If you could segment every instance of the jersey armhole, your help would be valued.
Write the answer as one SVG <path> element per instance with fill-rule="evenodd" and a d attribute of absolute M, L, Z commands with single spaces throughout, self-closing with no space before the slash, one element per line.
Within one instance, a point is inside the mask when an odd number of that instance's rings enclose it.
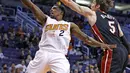
<path fill-rule="evenodd" d="M 95 22 L 92 24 L 89 23 L 92 28 L 95 24 L 96 26 L 97 18 L 97 12 L 95 10 Z"/>
<path fill-rule="evenodd" d="M 45 24 L 43 28 L 44 29 L 50 20 L 51 19 L 47 14 L 46 16 L 47 18 Z"/>

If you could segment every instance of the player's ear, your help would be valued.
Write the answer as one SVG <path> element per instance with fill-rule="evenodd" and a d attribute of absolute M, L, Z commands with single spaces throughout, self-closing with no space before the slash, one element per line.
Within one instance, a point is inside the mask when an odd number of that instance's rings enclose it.
<path fill-rule="evenodd" d="M 99 9 L 100 7 L 100 5 L 98 3 L 96 6 L 96 9 Z"/>
<path fill-rule="evenodd" d="M 61 10 L 61 14 L 63 15 L 64 14 Z"/>

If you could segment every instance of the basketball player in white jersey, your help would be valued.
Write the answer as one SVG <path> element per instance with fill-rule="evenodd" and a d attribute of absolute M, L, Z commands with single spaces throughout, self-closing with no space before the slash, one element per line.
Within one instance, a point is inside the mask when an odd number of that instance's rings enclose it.
<path fill-rule="evenodd" d="M 51 73 L 70 73 L 70 65 L 68 61 L 65 56 L 67 54 L 69 45 L 71 38 L 70 34 L 71 35 L 72 34 L 74 35 L 88 44 L 88 45 L 96 47 L 101 47 L 105 49 L 114 48 L 117 46 L 113 45 L 109 45 L 101 43 L 88 36 L 82 32 L 76 24 L 69 22 L 67 22 L 61 19 L 64 17 L 65 11 L 63 6 L 61 5 L 59 5 L 61 6 L 55 5 L 51 8 L 50 13 L 51 17 L 48 16 L 43 13 L 36 5 L 31 2 L 31 0 L 21 0 L 24 5 L 32 11 L 38 21 L 43 27 L 42 35 L 41 40 L 39 44 L 39 48 L 40 48 L 37 52 L 34 59 L 30 62 L 27 68 L 27 69 L 26 73 L 45 73 L 50 70 L 53 72 Z"/>

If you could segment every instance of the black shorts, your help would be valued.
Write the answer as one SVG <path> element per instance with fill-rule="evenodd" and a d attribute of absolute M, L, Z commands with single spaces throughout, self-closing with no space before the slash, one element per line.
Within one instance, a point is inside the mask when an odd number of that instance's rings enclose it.
<path fill-rule="evenodd" d="M 119 46 L 121 47 L 118 47 L 111 52 L 111 51 L 104 52 L 104 54 L 101 59 L 99 63 L 99 65 L 100 73 L 123 73 L 123 72 L 127 65 L 128 61 L 128 53 L 127 49 L 123 46 Z"/>

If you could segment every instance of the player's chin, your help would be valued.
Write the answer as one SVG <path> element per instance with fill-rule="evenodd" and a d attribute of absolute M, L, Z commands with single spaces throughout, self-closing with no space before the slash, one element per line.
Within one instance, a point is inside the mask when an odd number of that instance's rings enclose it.
<path fill-rule="evenodd" d="M 51 18 L 56 18 L 52 15 L 50 15 Z"/>

